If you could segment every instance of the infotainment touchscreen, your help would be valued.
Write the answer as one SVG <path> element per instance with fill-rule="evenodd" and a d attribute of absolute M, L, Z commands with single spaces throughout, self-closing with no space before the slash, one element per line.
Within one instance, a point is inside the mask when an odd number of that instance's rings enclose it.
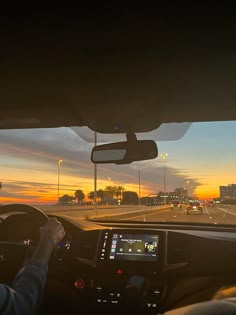
<path fill-rule="evenodd" d="M 141 261 L 146 261 L 153 262 L 157 261 L 158 255 L 159 237 L 158 235 L 144 234 L 113 234 L 112 237 L 110 250 L 109 255 L 109 259 L 118 260 Z"/>

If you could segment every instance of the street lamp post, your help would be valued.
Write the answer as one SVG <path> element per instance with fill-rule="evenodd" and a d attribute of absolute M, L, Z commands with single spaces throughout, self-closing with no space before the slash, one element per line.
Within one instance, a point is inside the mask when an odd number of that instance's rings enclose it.
<path fill-rule="evenodd" d="M 97 165 L 98 164 L 94 163 L 94 200 L 92 201 L 94 201 L 95 215 L 97 219 Z M 97 144 L 97 134 L 98 133 L 94 132 L 94 148 Z"/>
<path fill-rule="evenodd" d="M 58 159 L 58 201 L 59 203 L 60 191 L 60 166 L 62 162 L 61 158 L 59 161 Z"/>
<path fill-rule="evenodd" d="M 140 184 L 141 178 L 140 173 L 140 169 L 138 173 L 139 185 L 139 205 L 141 205 L 141 195 Z"/>
<path fill-rule="evenodd" d="M 164 184 L 163 182 L 164 196 L 164 203 L 166 206 L 166 159 L 168 155 L 167 153 L 164 153 L 160 155 L 162 157 L 163 163 L 163 178 Z"/>

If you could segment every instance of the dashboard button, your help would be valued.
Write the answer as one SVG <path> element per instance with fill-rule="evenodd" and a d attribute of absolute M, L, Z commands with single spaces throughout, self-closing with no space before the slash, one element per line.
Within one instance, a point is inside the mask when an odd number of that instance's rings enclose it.
<path fill-rule="evenodd" d="M 80 279 L 75 282 L 75 287 L 79 289 L 83 289 L 85 285 L 85 283 L 83 279 Z"/>

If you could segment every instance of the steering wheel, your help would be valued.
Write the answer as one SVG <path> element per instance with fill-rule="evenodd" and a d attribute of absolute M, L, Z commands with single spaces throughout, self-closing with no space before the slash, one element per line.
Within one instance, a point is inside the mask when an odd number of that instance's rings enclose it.
<path fill-rule="evenodd" d="M 49 219 L 47 215 L 46 214 L 36 207 L 30 205 L 24 204 L 7 204 L 9 205 L 4 205 L 0 206 L 0 215 L 7 213 L 16 212 L 22 212 L 27 213 L 32 215 L 40 221 L 40 223 L 45 224 Z"/>
<path fill-rule="evenodd" d="M 11 282 L 18 271 L 25 261 L 29 256 L 32 252 L 35 246 L 25 245 L 17 242 L 7 241 L 0 241 L 0 278 L 2 282 L 7 283 Z M 0 206 L 0 215 L 8 213 L 17 212 L 29 214 L 33 216 L 35 220 L 38 224 L 40 226 L 44 225 L 49 219 L 46 214 L 36 207 L 24 204 L 9 204 Z"/>

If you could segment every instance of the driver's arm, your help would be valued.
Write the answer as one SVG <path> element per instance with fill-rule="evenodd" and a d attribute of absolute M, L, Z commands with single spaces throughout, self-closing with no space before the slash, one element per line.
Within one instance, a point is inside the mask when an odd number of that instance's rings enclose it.
<path fill-rule="evenodd" d="M 0 314 L 36 314 L 42 301 L 44 289 L 46 283 L 49 258 L 56 244 L 64 237 L 65 233 L 61 223 L 54 218 L 51 218 L 41 230 L 41 237 L 32 257 L 22 268 L 17 275 L 12 286 L 10 287 L 0 283 Z"/>

